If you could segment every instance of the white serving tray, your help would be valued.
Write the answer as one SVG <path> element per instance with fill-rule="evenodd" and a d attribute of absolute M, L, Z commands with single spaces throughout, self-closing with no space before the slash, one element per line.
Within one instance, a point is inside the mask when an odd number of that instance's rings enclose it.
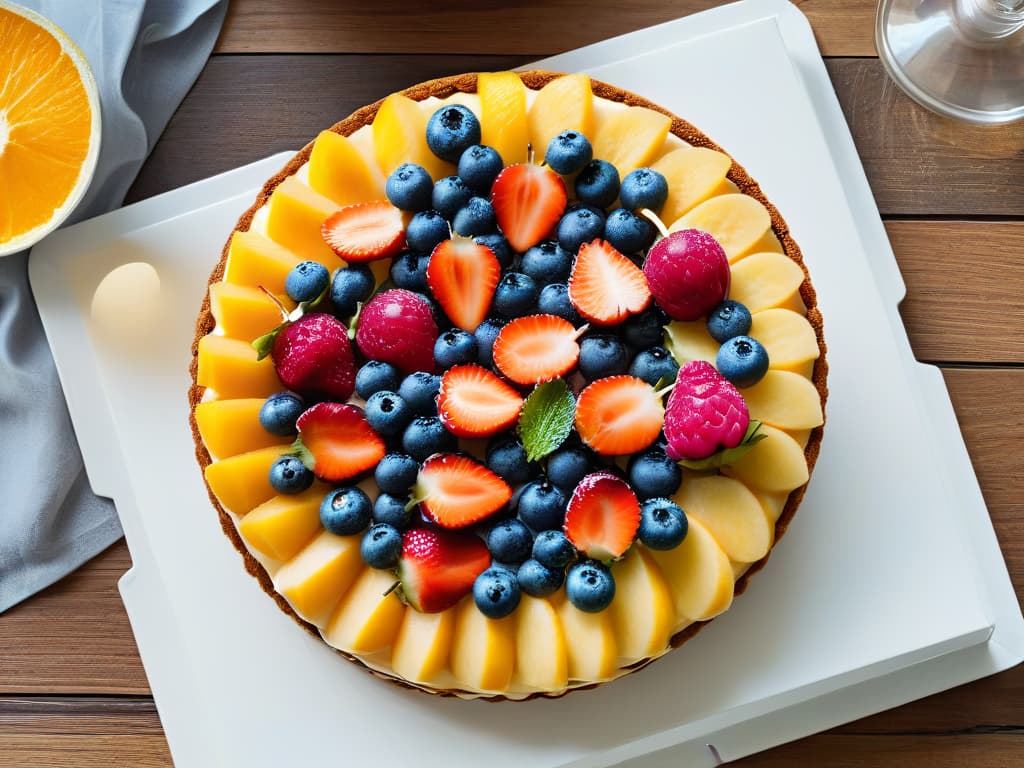
<path fill-rule="evenodd" d="M 830 369 L 827 437 L 808 494 L 787 536 L 733 608 L 680 650 L 618 682 L 553 701 L 495 705 L 430 697 L 376 681 L 302 632 L 255 585 L 221 531 L 192 455 L 187 409 L 189 346 L 208 274 L 234 221 L 289 155 L 277 156 L 57 232 L 34 249 L 29 273 L 95 492 L 115 499 L 134 562 L 120 585 L 176 765 L 254 768 L 334 761 L 435 766 L 605 766 L 635 759 L 645 765 L 711 766 L 1007 668 L 1024 659 L 1024 624 L 939 371 L 915 363 L 896 307 L 905 291 L 850 136 L 805 18 L 783 0 L 747 0 L 540 62 L 545 67 L 584 71 L 649 97 L 697 124 L 743 163 L 783 212 L 806 256 L 824 314 Z M 113 269 L 136 261 L 150 264 L 159 278 L 159 291 L 125 290 L 124 323 L 112 325 L 91 312 L 94 290 Z"/>

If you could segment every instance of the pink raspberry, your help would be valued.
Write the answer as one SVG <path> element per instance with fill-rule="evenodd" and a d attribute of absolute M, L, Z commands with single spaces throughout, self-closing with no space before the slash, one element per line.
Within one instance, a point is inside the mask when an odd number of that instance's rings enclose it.
<path fill-rule="evenodd" d="M 435 372 L 434 347 L 439 333 L 430 304 L 420 295 L 404 289 L 392 289 L 379 294 L 370 300 L 363 308 L 359 318 L 356 339 L 359 349 L 368 358 L 390 363 L 406 374 L 418 371 Z"/>
<path fill-rule="evenodd" d="M 656 243 L 648 253 L 643 268 L 650 290 L 659 306 L 674 319 L 685 321 L 697 320 L 707 314 L 725 299 L 730 285 L 730 269 L 727 257 L 722 247 L 712 235 L 698 229 L 684 229 L 670 234 Z"/>
<path fill-rule="evenodd" d="M 338 401 L 346 401 L 354 391 L 355 370 L 354 357 L 346 326 L 334 316 L 319 312 L 304 316 L 282 328 L 274 342 L 272 357 L 278 376 L 286 387 L 307 396 L 323 397 Z"/>
<path fill-rule="evenodd" d="M 666 453 L 674 460 L 707 458 L 720 448 L 734 448 L 741 442 L 749 425 L 749 412 L 742 394 L 710 364 L 704 361 L 693 360 L 681 367 L 666 406 L 664 430 L 667 441 Z"/>

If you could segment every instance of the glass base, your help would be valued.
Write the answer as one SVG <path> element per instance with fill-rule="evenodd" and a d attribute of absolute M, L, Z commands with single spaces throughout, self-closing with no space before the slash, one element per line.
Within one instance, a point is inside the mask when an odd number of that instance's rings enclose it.
<path fill-rule="evenodd" d="M 1007 1 L 977 0 L 881 0 L 876 20 L 876 44 L 880 59 L 891 77 L 908 95 L 924 107 L 944 116 L 979 124 L 1002 124 L 1024 119 L 1024 14 L 1004 7 Z"/>

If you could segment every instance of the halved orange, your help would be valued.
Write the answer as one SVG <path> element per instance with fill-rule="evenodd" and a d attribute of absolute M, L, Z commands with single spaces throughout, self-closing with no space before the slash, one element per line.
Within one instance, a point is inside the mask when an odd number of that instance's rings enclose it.
<path fill-rule="evenodd" d="M 100 110 L 96 85 L 83 54 L 59 28 L 39 14 L 0 0 L 0 257 L 28 247 L 59 225 L 81 199 L 95 169 L 100 141 Z"/>

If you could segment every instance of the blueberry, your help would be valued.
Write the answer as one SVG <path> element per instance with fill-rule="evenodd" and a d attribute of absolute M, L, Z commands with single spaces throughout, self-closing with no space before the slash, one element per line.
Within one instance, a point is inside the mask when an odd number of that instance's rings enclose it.
<path fill-rule="evenodd" d="M 537 304 L 538 312 L 544 314 L 551 314 L 565 319 L 575 326 L 581 325 L 583 320 L 569 298 L 568 289 L 566 283 L 552 283 L 544 286 L 539 295 Z"/>
<path fill-rule="evenodd" d="M 453 221 L 453 228 L 455 232 L 468 237 L 482 235 L 495 232 L 497 226 L 495 213 L 490 201 L 482 197 L 471 197 L 466 204 L 455 213 Z"/>
<path fill-rule="evenodd" d="M 390 276 L 396 287 L 403 289 L 421 293 L 427 292 L 426 272 L 430 256 L 415 253 L 410 251 L 406 251 L 395 256 L 392 261 L 390 271 Z"/>
<path fill-rule="evenodd" d="M 757 340 L 749 336 L 741 335 L 730 339 L 720 346 L 716 359 L 716 366 L 721 374 L 734 385 L 741 388 L 753 386 L 763 378 L 769 367 L 769 358 L 765 347 Z"/>
<path fill-rule="evenodd" d="M 402 546 L 402 535 L 393 525 L 378 523 L 368 529 L 361 540 L 360 549 L 363 561 L 369 566 L 376 569 L 389 569 L 397 565 Z"/>
<path fill-rule="evenodd" d="M 649 168 L 638 168 L 629 173 L 622 181 L 619 196 L 624 208 L 635 210 L 644 208 L 648 208 L 657 213 L 665 203 L 668 195 L 668 185 L 666 179 L 661 173 Z"/>
<path fill-rule="evenodd" d="M 529 528 L 521 521 L 514 519 L 510 519 L 499 522 L 491 528 L 487 535 L 486 543 L 494 560 L 508 564 L 519 564 L 531 556 L 533 543 L 533 535 Z"/>
<path fill-rule="evenodd" d="M 460 209 L 469 202 L 472 192 L 458 176 L 448 176 L 437 181 L 434 186 L 432 194 L 432 208 L 450 221 Z"/>
<path fill-rule="evenodd" d="M 384 390 L 397 391 L 401 380 L 401 375 L 399 370 L 389 363 L 378 360 L 370 360 L 357 371 L 355 378 L 355 389 L 358 395 L 365 400 L 377 392 Z"/>
<path fill-rule="evenodd" d="M 269 396 L 261 407 L 258 416 L 261 426 L 270 434 L 281 437 L 287 437 L 297 435 L 296 421 L 305 409 L 305 404 L 299 396 L 289 392 L 281 392 Z"/>
<path fill-rule="evenodd" d="M 454 328 L 440 334 L 434 346 L 434 358 L 439 368 L 446 369 L 456 365 L 464 364 L 477 361 L 477 342 L 473 334 L 465 330 Z"/>
<path fill-rule="evenodd" d="M 297 302 L 312 301 L 324 292 L 331 280 L 329 271 L 321 263 L 314 261 L 303 261 L 290 270 L 285 280 L 285 291 L 292 300 Z"/>
<path fill-rule="evenodd" d="M 607 567 L 598 561 L 588 560 L 574 564 L 569 568 L 565 585 L 567 598 L 576 608 L 582 611 L 592 613 L 600 612 L 610 605 L 615 595 L 615 583 L 613 575 Z"/>
<path fill-rule="evenodd" d="M 546 479 L 539 479 L 526 484 L 519 496 L 517 510 L 520 519 L 535 531 L 561 528 L 564 522 L 567 503 L 568 499 L 561 489 Z"/>
<path fill-rule="evenodd" d="M 374 471 L 374 476 L 376 484 L 381 491 L 398 496 L 406 495 L 411 487 L 415 483 L 419 469 L 419 463 L 409 455 L 398 453 L 388 453 L 380 461 Z"/>
<path fill-rule="evenodd" d="M 574 254 L 578 251 L 580 246 L 604 235 L 605 219 L 603 215 L 586 206 L 580 206 L 565 213 L 559 222 L 557 229 L 559 245 L 567 252 Z"/>
<path fill-rule="evenodd" d="M 492 311 L 504 317 L 513 318 L 530 314 L 535 309 L 539 291 L 536 282 L 529 276 L 520 272 L 507 272 L 501 278 L 496 288 L 492 302 Z"/>
<path fill-rule="evenodd" d="M 526 250 L 521 258 L 519 270 L 532 278 L 539 285 L 546 285 L 550 283 L 564 283 L 568 280 L 572 265 L 573 255 L 554 241 L 544 241 Z"/>
<path fill-rule="evenodd" d="M 402 380 L 398 390 L 399 394 L 409 407 L 411 413 L 418 415 L 436 415 L 436 399 L 440 386 L 440 376 L 420 371 L 411 374 Z"/>
<path fill-rule="evenodd" d="M 503 270 L 511 266 L 514 254 L 506 238 L 502 235 L 497 233 L 475 236 L 474 241 L 491 249 L 498 261 L 499 265 Z"/>
<path fill-rule="evenodd" d="M 627 254 L 635 254 L 648 248 L 654 240 L 655 230 L 652 224 L 645 218 L 625 208 L 619 208 L 610 213 L 605 221 L 604 237 L 612 246 L 622 253 Z"/>
<path fill-rule="evenodd" d="M 662 447 L 652 447 L 636 455 L 630 460 L 627 471 L 629 483 L 638 497 L 644 499 L 673 496 L 682 482 L 682 471 L 679 465 L 669 457 Z"/>
<path fill-rule="evenodd" d="M 708 332 L 720 345 L 735 337 L 748 334 L 752 324 L 752 316 L 748 308 L 741 303 L 731 300 L 721 302 L 708 316 L 707 323 Z"/>
<path fill-rule="evenodd" d="M 550 568 L 563 569 L 576 557 L 576 549 L 563 532 L 559 530 L 547 530 L 539 533 L 535 538 L 532 553 L 533 559 Z"/>
<path fill-rule="evenodd" d="M 415 418 L 406 428 L 402 436 L 402 445 L 405 452 L 417 461 L 424 461 L 435 453 L 451 452 L 457 448 L 457 442 L 454 436 L 447 431 L 440 419 L 435 416 L 431 417 L 424 417 Z"/>
<path fill-rule="evenodd" d="M 475 603 L 479 610 L 486 616 L 493 619 L 499 619 L 509 615 L 515 610 L 521 600 L 521 593 L 515 573 L 505 568 L 498 566 L 491 566 L 480 574 L 476 579 L 473 586 L 473 594 Z"/>
<path fill-rule="evenodd" d="M 664 326 L 670 322 L 668 315 L 657 306 L 653 306 L 639 314 L 630 316 L 622 325 L 622 335 L 626 342 L 635 349 L 640 350 L 663 344 L 664 336 Z"/>
<path fill-rule="evenodd" d="M 352 486 L 334 489 L 325 496 L 320 507 L 320 520 L 326 530 L 338 536 L 347 536 L 359 533 L 371 523 L 372 504 L 367 494 L 357 487 Z"/>
<path fill-rule="evenodd" d="M 312 484 L 314 480 L 314 474 L 295 456 L 286 455 L 279 458 L 271 466 L 269 473 L 269 482 L 273 489 L 281 494 L 296 494 L 307 490 Z"/>
<path fill-rule="evenodd" d="M 630 363 L 630 354 L 624 342 L 617 336 L 605 334 L 588 334 L 581 340 L 578 366 L 581 374 L 589 381 L 625 373 Z"/>
<path fill-rule="evenodd" d="M 512 486 L 516 486 L 525 482 L 531 476 L 531 468 L 526 456 L 525 450 L 521 442 L 512 435 L 501 435 L 494 437 L 486 449 L 485 463 L 488 468 Z"/>
<path fill-rule="evenodd" d="M 545 162 L 556 172 L 563 175 L 570 175 L 580 170 L 590 162 L 593 157 L 592 147 L 588 139 L 579 131 L 567 130 L 557 135 L 550 141 L 545 154 Z"/>
<path fill-rule="evenodd" d="M 504 167 L 502 159 L 497 151 L 491 147 L 477 144 L 466 148 L 458 160 L 458 174 L 469 188 L 479 194 L 489 195 L 494 180 Z"/>
<path fill-rule="evenodd" d="M 426 210 L 415 214 L 409 222 L 406 229 L 406 241 L 409 248 L 415 252 L 430 254 L 439 243 L 449 238 L 451 233 L 448 222 L 442 214 L 436 210 Z"/>
<path fill-rule="evenodd" d="M 404 163 L 396 168 L 387 179 L 385 187 L 385 194 L 388 200 L 396 207 L 405 211 L 418 212 L 430 208 L 433 185 L 433 180 L 426 169 L 414 163 Z"/>
<path fill-rule="evenodd" d="M 688 522 L 685 513 L 678 505 L 666 498 L 651 498 L 641 504 L 641 513 L 638 531 L 638 540 L 649 548 L 656 550 L 667 550 L 675 548 L 685 539 L 688 529 Z"/>
<path fill-rule="evenodd" d="M 490 368 L 493 363 L 493 344 L 500 331 L 507 321 L 499 318 L 487 318 L 473 331 L 477 342 L 477 363 L 486 368 Z"/>
<path fill-rule="evenodd" d="M 385 492 L 381 492 L 373 503 L 372 516 L 374 522 L 386 524 L 400 530 L 404 530 L 410 525 L 412 518 L 412 509 L 406 510 L 407 495 L 395 495 Z"/>
<path fill-rule="evenodd" d="M 401 434 L 415 415 L 410 407 L 399 394 L 391 390 L 380 390 L 373 393 L 366 401 L 364 412 L 365 417 L 370 426 L 382 437 L 391 437 Z"/>
<path fill-rule="evenodd" d="M 522 592 L 535 597 L 544 597 L 554 593 L 561 587 L 565 577 L 564 570 L 547 567 L 535 559 L 529 559 L 521 564 L 517 572 L 517 579 Z"/>
<path fill-rule="evenodd" d="M 592 469 L 591 455 L 587 449 L 581 446 L 563 446 L 547 456 L 547 476 L 549 481 L 560 488 L 567 494 L 571 494 L 578 484 Z"/>
<path fill-rule="evenodd" d="M 375 286 L 375 279 L 369 267 L 361 264 L 343 267 L 337 270 L 334 274 L 331 286 L 331 300 L 336 314 L 340 317 L 350 317 L 356 313 L 358 303 L 366 301 L 370 296 Z"/>
<path fill-rule="evenodd" d="M 458 162 L 463 152 L 471 146 L 479 143 L 481 138 L 481 128 L 479 120 L 473 112 L 463 105 L 456 104 L 440 107 L 429 119 L 426 130 L 426 140 L 429 148 L 437 156 L 443 160 L 454 163 Z"/>
<path fill-rule="evenodd" d="M 660 381 L 663 386 L 675 382 L 680 366 L 673 356 L 665 347 L 655 346 L 638 353 L 629 367 L 628 374 L 646 382 L 656 388 Z"/>
<path fill-rule="evenodd" d="M 595 159 L 586 165 L 576 178 L 575 185 L 576 199 L 603 209 L 607 208 L 619 196 L 620 180 L 619 174 L 615 166 L 605 160 Z"/>

